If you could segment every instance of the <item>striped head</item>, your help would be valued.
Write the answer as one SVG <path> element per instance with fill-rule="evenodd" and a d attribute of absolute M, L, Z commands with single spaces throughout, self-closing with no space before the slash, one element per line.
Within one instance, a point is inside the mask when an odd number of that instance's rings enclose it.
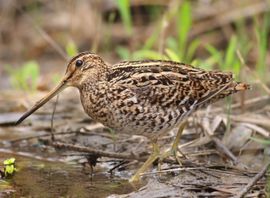
<path fill-rule="evenodd" d="M 80 89 L 85 83 L 90 85 L 102 80 L 106 79 L 108 67 L 101 57 L 95 54 L 88 52 L 82 52 L 70 60 L 67 66 L 66 72 L 64 76 L 58 85 L 52 90 L 43 98 L 39 101 L 30 109 L 26 112 L 23 115 L 17 122 L 16 124 L 20 123 L 29 116 L 46 103 L 52 98 L 63 90 L 67 87 L 71 86 L 76 87 Z"/>
<path fill-rule="evenodd" d="M 72 86 L 80 88 L 82 84 L 87 83 L 94 83 L 105 79 L 108 68 L 108 67 L 101 57 L 93 53 L 87 52 L 83 52 L 72 58 L 68 64 L 66 71 L 65 77 L 64 78 L 68 86 Z"/>

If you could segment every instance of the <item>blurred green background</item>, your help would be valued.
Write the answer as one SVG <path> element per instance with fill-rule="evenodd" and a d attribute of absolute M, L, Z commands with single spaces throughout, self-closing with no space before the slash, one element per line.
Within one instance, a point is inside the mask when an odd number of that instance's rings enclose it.
<path fill-rule="evenodd" d="M 0 7 L 0 90 L 15 89 L 28 91 L 43 90 L 48 90 L 56 83 L 65 71 L 65 65 L 70 57 L 81 51 L 87 50 L 97 53 L 110 63 L 115 63 L 122 60 L 155 59 L 168 59 L 183 62 L 207 69 L 216 69 L 233 72 L 236 78 L 253 83 L 260 81 L 266 84 L 269 79 L 269 52 L 270 0 L 264 0 L 169 0 L 80 0 L 76 1 L 68 0 L 57 1 L 43 0 L 26 0 L 22 1 L 14 0 L 0 0 Z"/>

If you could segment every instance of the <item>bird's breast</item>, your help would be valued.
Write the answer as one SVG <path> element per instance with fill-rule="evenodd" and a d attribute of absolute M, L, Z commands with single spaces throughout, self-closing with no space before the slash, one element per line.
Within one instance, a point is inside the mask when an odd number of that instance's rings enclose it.
<path fill-rule="evenodd" d="M 127 93 L 115 94 L 112 92 L 92 91 L 88 92 L 81 93 L 81 101 L 85 111 L 92 119 L 112 129 L 117 133 L 125 133 L 133 135 L 143 135 L 148 136 L 157 135 L 161 133 L 174 127 L 178 122 L 180 118 L 180 111 L 176 109 L 163 108 L 158 105 L 150 105 L 147 100 L 141 101 L 136 95 Z"/>

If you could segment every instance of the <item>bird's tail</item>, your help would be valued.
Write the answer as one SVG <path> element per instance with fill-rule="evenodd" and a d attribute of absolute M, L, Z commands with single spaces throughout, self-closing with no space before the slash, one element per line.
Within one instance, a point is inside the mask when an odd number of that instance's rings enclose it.
<path fill-rule="evenodd" d="M 251 89 L 251 86 L 248 84 L 240 82 L 236 82 L 234 81 L 230 83 L 228 87 L 221 91 L 219 91 L 204 102 L 202 103 L 203 104 L 198 106 L 203 107 L 207 105 L 215 102 L 228 96 L 233 94 L 237 92 L 246 90 Z"/>
<path fill-rule="evenodd" d="M 231 83 L 230 86 L 222 91 L 214 97 L 210 100 L 213 100 L 210 102 L 214 102 L 218 100 L 226 97 L 237 92 L 242 91 L 243 91 L 251 89 L 251 86 L 248 84 L 240 82 L 235 82 L 235 81 Z"/>
<path fill-rule="evenodd" d="M 248 84 L 240 82 L 235 82 L 231 85 L 233 86 L 229 86 L 232 87 L 230 88 L 237 92 L 238 91 L 242 91 L 246 90 L 251 89 L 251 86 Z"/>

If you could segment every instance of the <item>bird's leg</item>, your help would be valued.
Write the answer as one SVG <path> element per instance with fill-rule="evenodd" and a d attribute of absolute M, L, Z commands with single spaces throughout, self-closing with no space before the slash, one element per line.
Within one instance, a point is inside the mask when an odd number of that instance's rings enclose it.
<path fill-rule="evenodd" d="M 160 163 L 166 158 L 172 155 L 173 155 L 175 159 L 179 164 L 180 165 L 182 165 L 181 161 L 178 156 L 177 153 L 178 150 L 181 154 L 181 155 L 185 157 L 185 155 L 178 149 L 178 145 L 180 141 L 182 134 L 187 123 L 187 121 L 183 121 L 180 125 L 178 129 L 178 131 L 173 143 L 171 149 L 163 154 L 162 155 L 160 158 L 159 163 L 160 161 L 159 166 L 159 170 L 160 168 Z"/>
<path fill-rule="evenodd" d="M 153 141 L 152 143 L 153 151 L 151 155 L 149 157 L 140 168 L 130 179 L 129 182 L 131 183 L 138 182 L 140 179 L 141 174 L 145 172 L 149 167 L 159 156 L 159 147 L 157 143 L 157 141 Z"/>
<path fill-rule="evenodd" d="M 172 154 L 175 158 L 179 165 L 183 165 L 182 164 L 177 154 L 177 150 L 178 151 L 182 154 L 181 155 L 185 157 L 185 156 L 178 148 L 179 143 L 183 132 L 185 127 L 186 127 L 187 123 L 187 121 L 185 121 L 181 123 L 178 129 L 178 131 L 173 143 L 172 147 L 171 148 L 171 152 Z"/>

